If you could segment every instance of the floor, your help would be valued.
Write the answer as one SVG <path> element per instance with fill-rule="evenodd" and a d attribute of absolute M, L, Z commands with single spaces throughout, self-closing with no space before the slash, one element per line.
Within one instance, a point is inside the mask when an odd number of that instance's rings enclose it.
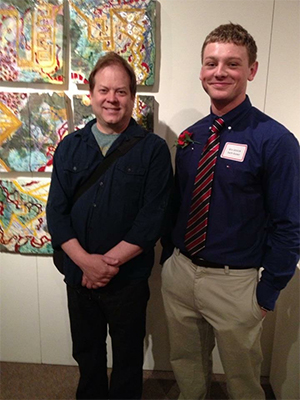
<path fill-rule="evenodd" d="M 0 400 L 18 399 L 39 400 L 51 400 L 58 399 L 65 400 L 74 399 L 77 382 L 79 374 L 77 367 L 71 366 L 65 366 L 32 364 L 14 363 L 0 362 L 0 368 L 1 372 L 0 379 Z M 179 391 L 172 372 L 154 371 L 144 371 L 144 386 L 143 399 L 178 399 Z M 214 375 L 209 399 L 221 400 L 228 399 L 226 391 L 226 386 L 223 375 Z M 275 398 L 267 379 L 262 377 L 262 385 L 266 393 L 267 400 L 274 400 Z"/>

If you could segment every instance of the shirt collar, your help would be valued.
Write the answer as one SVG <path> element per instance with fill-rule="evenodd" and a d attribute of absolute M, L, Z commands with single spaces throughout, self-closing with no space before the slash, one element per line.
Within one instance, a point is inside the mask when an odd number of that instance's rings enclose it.
<path fill-rule="evenodd" d="M 228 127 L 240 120 L 250 109 L 252 105 L 248 96 L 247 94 L 246 97 L 244 101 L 239 105 L 238 106 L 221 117 L 224 121 L 225 122 L 225 126 Z M 216 119 L 214 118 L 218 118 L 218 116 L 211 112 L 211 123 Z"/>
<path fill-rule="evenodd" d="M 127 140 L 132 136 L 145 136 L 145 130 L 139 125 L 137 123 L 134 118 L 131 118 L 129 124 L 125 130 L 120 134 L 125 136 Z M 89 121 L 83 128 L 75 132 L 76 137 L 77 136 L 81 136 L 84 141 L 88 141 L 91 136 L 93 136 L 91 131 L 92 126 L 97 122 L 96 119 Z"/>

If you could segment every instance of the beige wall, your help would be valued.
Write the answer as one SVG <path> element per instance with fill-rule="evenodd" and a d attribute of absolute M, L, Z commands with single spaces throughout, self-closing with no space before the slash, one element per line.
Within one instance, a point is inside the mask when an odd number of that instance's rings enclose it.
<path fill-rule="evenodd" d="M 254 81 L 250 83 L 248 93 L 254 105 L 280 121 L 295 133 L 299 139 L 300 127 L 300 95 L 299 62 L 300 58 L 299 39 L 299 0 L 159 0 L 157 6 L 157 65 L 156 82 L 153 88 L 139 88 L 139 92 L 155 95 L 157 110 L 155 131 L 167 140 L 171 148 L 177 135 L 187 126 L 209 113 L 209 99 L 202 89 L 199 79 L 201 45 L 207 33 L 218 25 L 229 21 L 242 24 L 255 37 L 258 47 L 259 71 Z M 0 291 L 1 311 L 1 360 L 39 363 L 72 364 L 71 349 L 64 285 L 61 277 L 52 265 L 51 258 L 6 254 L 0 253 L 1 276 Z M 148 331 L 145 343 L 145 369 L 169 369 L 168 356 L 168 342 L 160 292 L 160 267 L 156 261 L 151 281 L 152 295 L 148 310 Z M 263 366 L 263 374 L 268 375 L 270 370 L 276 314 L 272 313 L 266 320 L 263 341 L 265 360 Z M 215 372 L 223 372 L 216 352 L 214 352 Z M 1 174 L 2 178 L 17 174 Z M 69 89 L 71 94 L 75 88 Z"/>

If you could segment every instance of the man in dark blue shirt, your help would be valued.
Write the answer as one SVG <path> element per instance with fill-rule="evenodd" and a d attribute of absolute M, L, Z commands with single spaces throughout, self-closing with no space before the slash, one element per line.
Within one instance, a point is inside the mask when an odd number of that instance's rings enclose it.
<path fill-rule="evenodd" d="M 148 280 L 154 261 L 154 247 L 161 234 L 162 225 L 172 180 L 172 170 L 169 151 L 164 140 L 140 127 L 131 117 L 136 90 L 136 78 L 133 70 L 123 58 L 114 53 L 109 53 L 98 61 L 90 75 L 89 82 L 92 108 L 96 117 L 83 128 L 70 134 L 59 144 L 54 157 L 52 180 L 47 207 L 47 219 L 54 249 L 62 248 L 64 252 L 64 269 L 73 344 L 73 356 L 79 365 L 80 377 L 76 398 L 81 399 L 140 399 L 142 394 L 143 341 L 145 334 L 146 305 L 149 298 Z M 73 204 L 74 194 L 93 172 L 119 145 L 133 137 L 141 138 L 126 154 L 118 158 L 95 183 Z M 107 324 L 112 339 L 113 361 L 113 371 L 108 385 L 106 351 Z"/>
<path fill-rule="evenodd" d="M 212 366 L 211 355 L 216 339 L 227 380 L 227 386 L 230 397 L 234 399 L 264 399 L 264 393 L 260 385 L 260 368 L 262 357 L 260 346 L 260 338 L 263 319 L 269 310 L 273 310 L 280 292 L 292 277 L 298 260 L 299 246 L 299 148 L 297 140 L 285 127 L 252 106 L 246 94 L 247 81 L 253 81 L 257 70 L 256 45 L 250 34 L 239 25 L 227 24 L 217 28 L 208 35 L 202 47 L 202 65 L 200 77 L 204 89 L 211 99 L 211 113 L 184 131 L 178 139 L 176 159 L 176 178 L 174 194 L 171 201 L 171 238 L 166 236 L 163 241 L 164 250 L 163 255 L 162 290 L 168 323 L 171 346 L 171 361 L 181 392 L 180 399 L 205 399 L 209 388 Z"/>

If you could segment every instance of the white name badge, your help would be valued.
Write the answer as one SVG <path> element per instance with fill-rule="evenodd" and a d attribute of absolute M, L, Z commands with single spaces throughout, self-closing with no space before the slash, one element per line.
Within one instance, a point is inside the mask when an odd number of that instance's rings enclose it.
<path fill-rule="evenodd" d="M 235 143 L 227 142 L 224 147 L 221 156 L 221 158 L 232 160 L 240 162 L 243 162 L 246 154 L 247 152 L 248 145 Z"/>

